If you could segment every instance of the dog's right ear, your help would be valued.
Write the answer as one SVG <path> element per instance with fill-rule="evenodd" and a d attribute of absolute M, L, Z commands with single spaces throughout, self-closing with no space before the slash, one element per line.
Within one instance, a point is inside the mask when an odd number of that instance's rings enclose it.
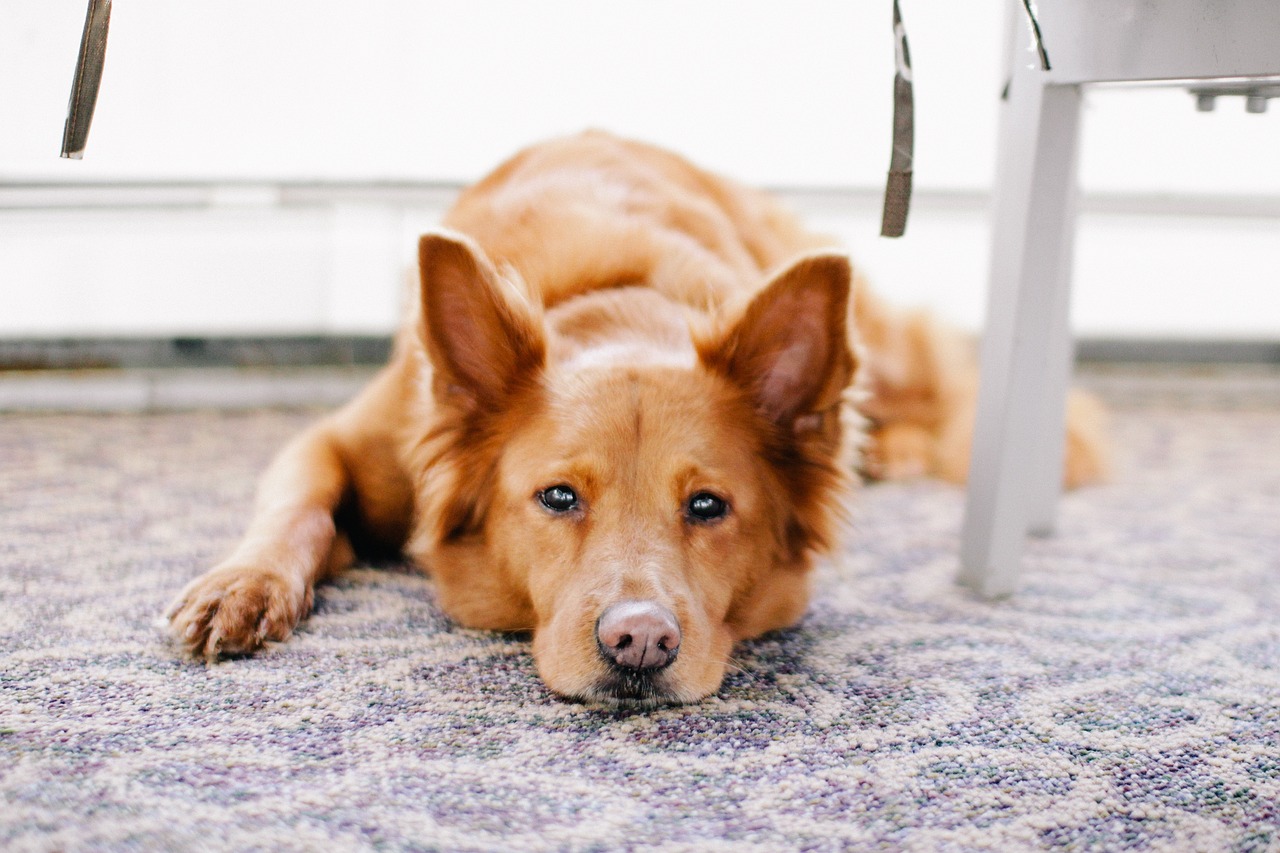
<path fill-rule="evenodd" d="M 546 346 L 540 318 L 513 284 L 503 279 L 478 245 L 463 235 L 450 232 L 425 233 L 419 240 L 419 266 L 421 279 L 422 337 L 434 370 L 434 392 L 490 412 L 501 407 L 516 384 L 534 374 L 544 365 Z"/>

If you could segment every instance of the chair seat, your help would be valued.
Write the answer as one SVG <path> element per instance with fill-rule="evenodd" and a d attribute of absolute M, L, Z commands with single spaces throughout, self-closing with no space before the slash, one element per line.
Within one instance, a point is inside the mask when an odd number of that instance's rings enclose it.
<path fill-rule="evenodd" d="M 1053 84 L 1272 76 L 1280 73 L 1280 2 L 1275 0 L 1042 0 L 1035 8 L 1052 66 L 1044 80 Z"/>

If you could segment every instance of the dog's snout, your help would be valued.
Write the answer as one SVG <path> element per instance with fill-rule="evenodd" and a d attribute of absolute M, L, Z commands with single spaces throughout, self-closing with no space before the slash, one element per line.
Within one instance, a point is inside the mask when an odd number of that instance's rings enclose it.
<path fill-rule="evenodd" d="M 616 666 L 628 670 L 653 672 L 669 665 L 675 660 L 681 641 L 681 632 L 674 614 L 657 603 L 644 601 L 629 601 L 610 606 L 599 618 L 596 628 L 599 649 L 605 659 Z"/>

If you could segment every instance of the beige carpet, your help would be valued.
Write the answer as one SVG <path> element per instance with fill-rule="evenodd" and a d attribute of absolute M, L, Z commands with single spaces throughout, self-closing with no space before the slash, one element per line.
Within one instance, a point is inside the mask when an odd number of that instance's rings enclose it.
<path fill-rule="evenodd" d="M 537 680 L 524 639 L 459 629 L 435 608 L 431 582 L 399 566 L 362 568 L 319 591 L 316 612 L 294 639 L 259 656 L 208 667 L 182 659 L 152 623 L 177 588 L 232 545 L 246 516 L 254 478 L 270 454 L 310 416 L 295 412 L 15 415 L 0 418 L 0 844 L 4 850 L 789 850 L 898 849 L 1280 850 L 1280 398 L 1275 381 L 1237 384 L 1097 377 L 1114 402 L 1119 465 L 1115 483 L 1067 497 L 1059 537 L 1031 544 L 1022 594 L 996 605 L 975 600 L 952 585 L 962 494 L 929 482 L 872 486 L 858 498 L 856 530 L 842 559 L 821 568 L 818 597 L 801 627 L 739 648 L 740 667 L 715 697 L 699 705 L 646 712 L 600 710 L 558 701 Z"/>

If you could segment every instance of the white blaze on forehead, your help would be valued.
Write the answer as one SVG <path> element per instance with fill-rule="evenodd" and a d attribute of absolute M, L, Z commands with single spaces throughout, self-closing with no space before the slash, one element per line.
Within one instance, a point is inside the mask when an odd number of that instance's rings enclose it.
<path fill-rule="evenodd" d="M 611 609 L 616 619 L 623 620 L 636 616 L 646 615 L 658 611 L 659 607 L 656 602 L 645 600 L 630 600 L 613 605 Z"/>
<path fill-rule="evenodd" d="M 637 343 L 625 343 L 604 344 L 583 349 L 573 355 L 562 364 L 563 370 L 574 371 L 601 368 L 635 366 L 656 366 L 692 369 L 696 364 L 696 355 L 692 348 L 678 350 Z"/>

